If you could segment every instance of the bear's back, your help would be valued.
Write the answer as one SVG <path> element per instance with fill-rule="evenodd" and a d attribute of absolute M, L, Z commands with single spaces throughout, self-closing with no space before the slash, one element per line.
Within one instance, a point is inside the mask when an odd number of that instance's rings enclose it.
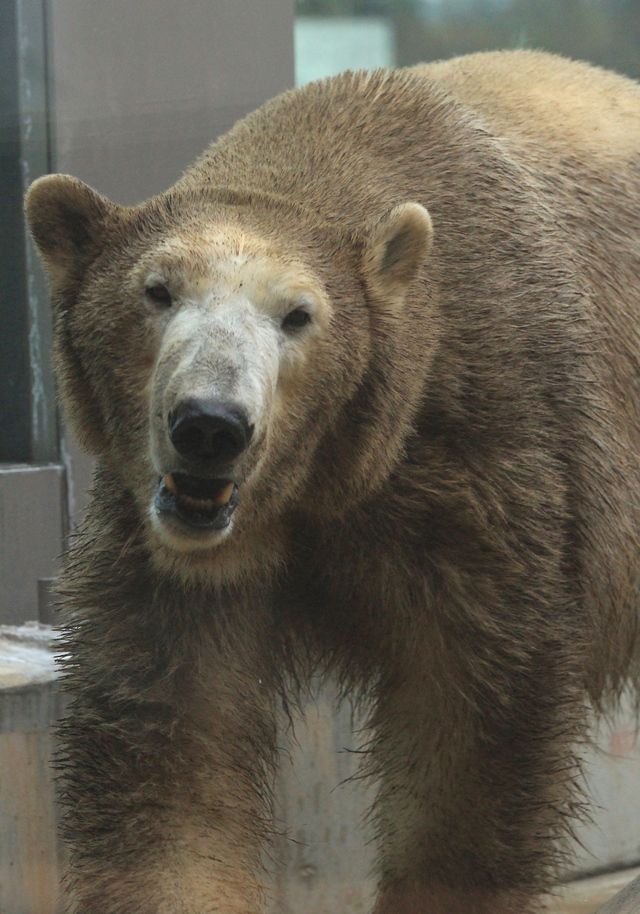
<path fill-rule="evenodd" d="M 640 86 L 626 78 L 584 63 L 570 61 L 542 52 L 521 50 L 482 53 L 404 69 L 349 72 L 282 94 L 240 122 L 193 165 L 176 186 L 201 191 L 206 184 L 270 193 L 295 205 L 308 208 L 323 220 L 359 227 L 369 219 L 381 216 L 390 206 L 412 197 L 429 206 L 440 182 L 439 175 L 456 170 L 460 185 L 473 179 L 473 174 L 512 170 L 511 195 L 526 173 L 536 185 L 570 161 L 576 183 L 586 183 L 574 169 L 585 168 L 604 179 L 631 174 L 632 196 L 639 192 Z M 560 187 L 553 191 L 556 200 L 574 191 L 561 174 Z"/>
<path fill-rule="evenodd" d="M 622 160 L 633 160 L 640 152 L 640 86 L 631 80 L 607 70 L 537 51 L 522 50 L 478 53 L 460 58 L 415 66 L 414 72 L 431 80 L 481 117 L 494 134 L 543 147 L 551 157 L 580 151 L 604 164 L 616 165 Z"/>

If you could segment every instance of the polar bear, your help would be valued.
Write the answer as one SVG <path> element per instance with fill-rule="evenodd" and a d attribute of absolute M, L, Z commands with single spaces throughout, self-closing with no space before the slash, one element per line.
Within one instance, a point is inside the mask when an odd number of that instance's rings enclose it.
<path fill-rule="evenodd" d="M 637 672 L 640 498 L 640 87 L 619 76 L 541 53 L 522 51 L 483 54 L 402 70 L 348 73 L 286 93 L 243 120 L 207 150 L 169 191 L 134 208 L 115 205 L 73 177 L 54 175 L 35 181 L 26 200 L 29 224 L 50 276 L 55 315 L 55 366 L 67 417 L 97 465 L 89 515 L 70 552 L 60 586 L 65 601 L 67 686 L 75 698 L 62 730 L 69 868 L 67 911 L 85 914 L 254 914 L 264 907 L 264 860 L 273 834 L 272 785 L 277 759 L 276 710 L 282 696 L 292 701 L 312 670 L 328 671 L 369 703 L 372 737 L 363 767 L 376 780 L 378 914 L 522 914 L 538 910 L 580 806 L 580 753 L 590 704 L 601 710 Z"/>

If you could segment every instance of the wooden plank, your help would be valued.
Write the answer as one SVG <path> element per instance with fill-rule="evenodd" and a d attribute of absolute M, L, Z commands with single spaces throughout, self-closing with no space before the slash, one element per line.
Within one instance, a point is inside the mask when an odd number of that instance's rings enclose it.
<path fill-rule="evenodd" d="M 640 914 L 640 897 L 638 883 L 640 876 L 640 868 L 617 871 L 600 876 L 574 881 L 558 888 L 553 897 L 548 900 L 545 914 Z M 619 904 L 620 894 L 632 882 L 635 886 L 635 907 L 609 907 L 608 904 Z"/>
<path fill-rule="evenodd" d="M 54 633 L 47 627 L 33 623 L 20 627 L 0 626 L 0 914 L 55 914 L 57 907 L 60 853 L 61 849 L 56 832 L 57 815 L 50 763 L 53 746 L 51 727 L 64 710 L 62 698 L 55 688 L 56 671 L 51 648 Z"/>
<path fill-rule="evenodd" d="M 52 745 L 49 731 L 17 732 L 0 733 L 0 842 L 2 849 L 0 856 L 0 911 L 10 914 L 56 914 L 59 876 L 56 831 L 56 817 L 49 765 Z"/>
<path fill-rule="evenodd" d="M 606 718 L 593 723 L 593 744 L 585 750 L 585 786 L 593 804 L 590 810 L 591 818 L 576 827 L 578 842 L 574 847 L 576 858 L 564 878 L 574 880 L 590 874 L 595 870 L 622 870 L 640 864 L 640 743 L 637 737 L 638 721 L 634 695 L 630 690 L 624 697 L 619 707 Z"/>
<path fill-rule="evenodd" d="M 354 734 L 351 710 L 347 702 L 337 709 L 335 692 L 328 688 L 321 691 L 316 701 L 309 702 L 302 719 L 297 719 L 293 734 L 284 719 L 279 743 L 284 747 L 276 792 L 280 837 L 274 849 L 275 865 L 268 914 L 291 912 L 298 914 L 364 914 L 373 908 L 374 882 L 371 874 L 372 848 L 366 844 L 372 837 L 370 824 L 363 820 L 365 811 L 373 799 L 373 785 L 352 779 L 358 774 L 358 735 Z"/>
<path fill-rule="evenodd" d="M 640 911 L 640 876 L 638 876 L 622 891 L 600 909 L 599 914 L 638 914 Z"/>

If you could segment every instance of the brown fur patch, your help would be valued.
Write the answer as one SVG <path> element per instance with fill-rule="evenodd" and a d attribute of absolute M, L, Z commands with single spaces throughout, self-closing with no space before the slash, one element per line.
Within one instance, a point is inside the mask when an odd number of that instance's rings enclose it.
<path fill-rule="evenodd" d="M 60 586 L 68 612 L 65 664 L 74 705 L 63 726 L 62 755 L 71 856 L 69 912 L 109 914 L 247 913 L 261 907 L 262 861 L 270 846 L 277 701 L 290 701 L 313 670 L 331 670 L 348 693 L 368 699 L 372 737 L 362 769 L 381 783 L 376 806 L 380 914 L 513 914 L 533 910 L 561 861 L 572 820 L 581 812 L 580 769 L 590 702 L 603 709 L 638 672 L 640 481 L 639 88 L 627 79 L 538 53 L 512 52 L 475 56 L 403 71 L 347 74 L 277 97 L 211 146 L 167 193 L 135 208 L 116 207 L 73 179 L 56 176 L 35 183 L 26 204 L 30 223 L 51 275 L 56 321 L 55 361 L 65 409 L 98 464 L 87 525 L 76 537 Z M 173 446 L 171 416 L 188 399 L 244 409 L 252 433 L 231 463 L 212 466 L 208 478 L 238 487 L 238 502 L 227 528 L 210 534 L 169 511 L 158 480 L 194 468 Z M 147 282 L 164 286 L 154 299 Z"/>

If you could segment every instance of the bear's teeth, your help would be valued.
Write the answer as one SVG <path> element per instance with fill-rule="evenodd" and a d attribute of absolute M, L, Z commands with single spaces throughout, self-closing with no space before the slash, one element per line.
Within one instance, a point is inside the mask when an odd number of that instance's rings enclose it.
<path fill-rule="evenodd" d="M 234 483 L 229 483 L 218 495 L 215 500 L 216 505 L 220 505 L 227 504 L 230 500 L 232 496 L 234 488 Z"/>
<path fill-rule="evenodd" d="M 172 474 L 166 474 L 164 477 L 163 482 L 165 486 L 172 494 L 176 495 L 178 494 L 178 490 Z"/>
<path fill-rule="evenodd" d="M 194 508 L 207 511 L 228 504 L 232 496 L 234 489 L 234 483 L 230 483 L 213 498 L 196 498 L 185 493 L 180 493 L 172 476 L 169 473 L 164 479 L 165 486 L 177 497 L 185 504 Z"/>

